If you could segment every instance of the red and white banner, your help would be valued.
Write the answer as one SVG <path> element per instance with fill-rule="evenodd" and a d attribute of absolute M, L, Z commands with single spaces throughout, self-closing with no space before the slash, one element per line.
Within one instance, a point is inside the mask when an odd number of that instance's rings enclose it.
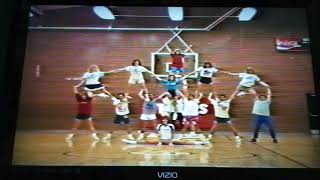
<path fill-rule="evenodd" d="M 200 101 L 199 108 L 199 116 L 197 121 L 197 125 L 200 129 L 204 130 L 208 130 L 211 128 L 213 121 L 215 118 L 214 114 L 214 110 L 213 106 L 210 101 L 206 98 L 202 98 Z M 158 105 L 159 109 L 159 114 L 161 118 L 161 114 L 165 114 L 163 111 L 163 104 L 161 103 L 156 104 Z"/>

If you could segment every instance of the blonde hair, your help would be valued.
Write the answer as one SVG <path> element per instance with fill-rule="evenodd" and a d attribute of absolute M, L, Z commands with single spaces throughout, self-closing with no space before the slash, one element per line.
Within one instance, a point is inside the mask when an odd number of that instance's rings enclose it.
<path fill-rule="evenodd" d="M 97 70 L 97 72 L 100 72 L 100 69 L 98 65 L 91 65 L 88 69 L 87 71 L 90 73 L 91 73 L 91 70 L 94 66 Z"/>

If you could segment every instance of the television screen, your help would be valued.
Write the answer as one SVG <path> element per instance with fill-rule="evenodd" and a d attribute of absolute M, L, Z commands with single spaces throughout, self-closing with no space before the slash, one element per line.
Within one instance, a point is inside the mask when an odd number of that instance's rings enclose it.
<path fill-rule="evenodd" d="M 122 6 L 55 5 L 31 5 L 29 11 L 28 28 L 20 94 L 19 107 L 15 136 L 12 162 L 13 166 L 61 166 L 158 167 L 289 168 L 320 168 L 320 146 L 318 137 L 309 133 L 310 110 L 307 104 L 306 95 L 315 93 L 312 61 L 309 47 L 310 41 L 307 18 L 305 8 L 251 7 L 202 7 Z M 163 178 L 167 174 L 157 174 Z"/>

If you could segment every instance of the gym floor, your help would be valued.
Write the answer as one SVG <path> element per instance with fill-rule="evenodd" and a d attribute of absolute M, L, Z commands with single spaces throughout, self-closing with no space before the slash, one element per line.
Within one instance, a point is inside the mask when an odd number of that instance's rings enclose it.
<path fill-rule="evenodd" d="M 15 138 L 14 151 L 12 165 L 53 165 L 57 166 L 61 165 L 66 166 L 178 166 L 201 167 L 241 167 L 264 168 L 320 168 L 320 137 L 301 133 L 278 133 L 279 144 L 274 144 L 267 133 L 261 133 L 257 143 L 249 143 L 252 133 L 240 133 L 242 139 L 242 143 L 236 143 L 231 132 L 217 132 L 210 145 L 176 145 L 170 146 L 164 145 L 160 146 L 154 145 L 127 145 L 120 141 L 127 136 L 124 131 L 118 131 L 114 132 L 114 137 L 110 140 L 105 141 L 101 140 L 93 140 L 88 131 L 80 131 L 78 135 L 71 140 L 64 140 L 68 131 L 17 131 Z M 106 132 L 99 132 L 100 137 Z"/>

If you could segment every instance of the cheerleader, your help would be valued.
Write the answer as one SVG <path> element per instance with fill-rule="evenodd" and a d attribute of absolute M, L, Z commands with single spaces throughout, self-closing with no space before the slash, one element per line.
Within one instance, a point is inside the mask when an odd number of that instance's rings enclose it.
<path fill-rule="evenodd" d="M 194 71 L 182 77 L 177 80 L 175 75 L 169 75 L 167 80 L 161 79 L 160 77 L 156 76 L 156 79 L 160 81 L 165 87 L 166 91 L 170 93 L 173 98 L 178 94 L 182 94 L 179 89 L 180 89 L 183 84 L 183 81 L 189 76 L 195 73 L 197 71 Z"/>
<path fill-rule="evenodd" d="M 185 62 L 184 55 L 185 57 L 184 53 L 182 53 L 180 49 L 176 49 L 172 52 L 171 50 L 170 56 L 172 57 L 171 67 L 170 68 L 170 72 L 176 74 L 180 74 L 184 72 L 184 64 Z"/>
<path fill-rule="evenodd" d="M 198 90 L 201 91 L 203 86 L 206 85 L 212 85 L 214 83 L 213 78 L 214 77 L 215 77 L 218 72 L 227 73 L 227 72 L 220 70 L 213 66 L 211 62 L 205 62 L 203 65 L 203 67 L 200 67 L 195 71 L 199 72 L 199 76 L 200 78 L 198 82 Z"/>
<path fill-rule="evenodd" d="M 75 97 L 78 103 L 78 112 L 74 120 L 72 128 L 72 133 L 68 134 L 68 136 L 64 139 L 68 140 L 72 139 L 74 136 L 79 127 L 82 123 L 83 122 L 87 122 L 88 125 L 90 130 L 92 133 L 92 135 L 91 135 L 93 139 L 97 140 L 101 139 L 97 136 L 96 130 L 92 121 L 92 98 L 93 94 L 89 92 L 85 93 L 79 93 L 77 87 L 74 87 L 74 89 Z"/>
<path fill-rule="evenodd" d="M 235 137 L 235 141 L 237 142 L 241 142 L 241 140 L 238 134 L 238 132 L 236 128 L 234 126 L 230 118 L 229 110 L 231 101 L 233 100 L 236 94 L 236 92 L 232 94 L 229 99 L 227 98 L 225 94 L 221 94 L 217 97 L 215 93 L 214 94 L 210 93 L 208 97 L 209 101 L 213 104 L 216 120 L 212 122 L 214 123 L 213 124 L 210 130 L 210 135 L 209 133 L 208 137 L 210 140 L 214 133 L 216 128 L 217 128 L 218 124 L 226 124 L 229 126 L 233 133 Z M 214 95 L 213 97 L 212 99 L 212 95 Z"/>
<path fill-rule="evenodd" d="M 183 99 L 184 97 L 184 101 L 183 116 L 183 131 L 186 131 L 188 127 L 189 128 L 191 129 L 191 134 L 195 134 L 196 127 L 199 114 L 199 106 L 200 100 L 203 96 L 203 94 L 201 93 L 196 92 L 196 94 L 187 94 L 187 96 L 185 96 L 182 94 Z"/>
<path fill-rule="evenodd" d="M 119 125 L 124 124 L 126 127 L 128 134 L 128 139 L 134 139 L 133 135 L 131 133 L 131 129 L 129 115 L 130 114 L 129 107 L 129 99 L 133 98 L 131 97 L 126 94 L 122 93 L 118 93 L 117 97 L 111 96 L 111 98 L 115 107 L 115 111 L 116 115 L 113 122 L 114 124 Z M 112 135 L 113 132 L 111 131 L 102 139 L 104 140 L 111 139 Z"/>
<path fill-rule="evenodd" d="M 249 94 L 255 95 L 257 94 L 254 88 L 255 84 L 258 83 L 262 85 L 262 86 L 269 87 L 269 85 L 262 81 L 255 73 L 254 69 L 250 67 L 247 67 L 245 72 L 243 73 L 233 73 L 227 72 L 227 74 L 235 76 L 238 76 L 241 80 L 235 91 L 235 92 L 237 95 L 238 96 Z"/>
<path fill-rule="evenodd" d="M 146 72 L 155 76 L 155 74 L 146 68 L 142 66 L 141 60 L 139 59 L 134 59 L 131 64 L 131 66 L 127 66 L 127 67 L 114 70 L 110 71 L 111 73 L 123 71 L 127 71 L 131 74 L 130 75 L 128 82 L 128 88 L 129 90 L 130 86 L 137 84 L 141 85 L 145 92 L 146 90 L 147 94 L 148 92 L 145 82 L 143 74 L 143 72 Z"/>
<path fill-rule="evenodd" d="M 76 88 L 80 87 L 84 85 L 84 90 L 88 91 L 89 92 L 93 92 L 95 93 L 103 91 L 102 92 L 104 93 L 100 93 L 99 96 L 103 97 L 107 97 L 111 96 L 111 95 L 101 83 L 100 80 L 103 76 L 106 76 L 110 74 L 110 72 L 102 72 L 97 65 L 91 65 L 86 73 L 83 74 L 81 82 L 77 85 L 75 86 Z"/>
<path fill-rule="evenodd" d="M 140 118 L 142 124 L 142 128 L 139 132 L 138 140 L 140 140 L 144 138 L 144 133 L 146 130 L 147 125 L 151 123 L 153 127 L 154 130 L 155 128 L 157 123 L 157 119 L 156 114 L 158 111 L 158 107 L 156 103 L 157 100 L 163 97 L 166 93 L 161 94 L 159 97 L 155 98 L 153 94 L 151 93 L 145 93 L 144 95 L 144 90 L 142 89 L 138 94 L 141 99 L 144 100 L 141 117 Z"/>

